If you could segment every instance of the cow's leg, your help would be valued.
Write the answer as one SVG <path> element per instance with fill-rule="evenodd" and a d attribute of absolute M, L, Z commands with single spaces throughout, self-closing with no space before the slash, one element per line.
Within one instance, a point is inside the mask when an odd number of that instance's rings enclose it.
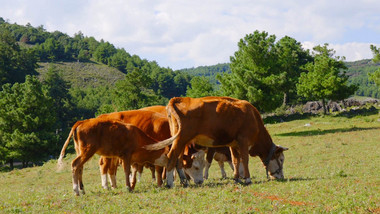
<path fill-rule="evenodd" d="M 224 162 L 222 161 L 218 161 L 218 164 L 220 168 L 222 177 L 224 180 L 227 176 L 224 168 Z"/>
<path fill-rule="evenodd" d="M 233 167 L 232 161 L 227 161 L 232 171 L 233 169 L 234 171 L 234 165 Z"/>
<path fill-rule="evenodd" d="M 151 172 L 152 178 L 153 183 L 156 179 L 155 172 L 155 167 L 152 165 L 150 165 L 148 166 Z"/>
<path fill-rule="evenodd" d="M 176 167 L 180 154 L 182 154 L 185 148 L 186 144 L 186 142 L 188 142 L 191 140 L 190 137 L 184 138 L 180 136 L 178 136 L 176 140 L 175 139 L 170 150 L 167 156 L 168 156 L 168 162 L 166 172 L 166 177 L 167 187 L 171 188 L 172 187 L 174 186 L 174 168 Z M 186 177 L 182 170 L 182 176 Z"/>
<path fill-rule="evenodd" d="M 95 153 L 84 153 L 83 151 L 83 153 L 75 158 L 72 162 L 72 170 L 73 184 L 73 188 L 75 195 L 79 196 L 79 190 L 82 190 L 83 194 L 85 194 L 82 180 L 83 168 L 84 163 L 88 161 L 92 156 Z"/>
<path fill-rule="evenodd" d="M 239 164 L 240 156 L 237 150 L 235 149 L 237 148 L 230 147 L 231 155 L 232 162 L 234 167 L 234 179 L 236 183 L 240 182 L 239 177 Z"/>
<path fill-rule="evenodd" d="M 108 167 L 107 164 L 107 158 L 103 157 L 100 157 L 99 162 L 99 166 L 101 177 L 102 186 L 104 189 L 108 189 L 107 172 Z"/>
<path fill-rule="evenodd" d="M 215 152 L 215 149 L 211 148 L 209 148 L 206 155 L 206 161 L 204 173 L 204 179 L 208 179 L 209 174 L 208 176 L 209 169 L 211 165 Z"/>
<path fill-rule="evenodd" d="M 143 170 L 144 166 L 142 165 L 141 165 L 136 164 L 132 166 L 136 168 L 136 172 L 138 172 L 138 174 L 137 181 L 140 182 L 141 180 Z M 131 169 L 133 170 L 133 168 Z M 131 172 L 133 173 L 133 171 Z M 132 177 L 133 179 L 133 176 Z"/>
<path fill-rule="evenodd" d="M 119 158 L 110 158 L 110 164 L 108 172 L 110 182 L 112 189 L 113 189 L 117 188 L 116 179 L 117 170 L 119 163 Z"/>
<path fill-rule="evenodd" d="M 122 158 L 123 162 L 122 160 L 122 164 L 125 174 L 126 182 L 126 186 L 128 190 L 129 191 L 131 192 L 132 191 L 131 186 L 130 179 L 129 177 L 131 169 L 131 165 L 130 161 L 131 155 L 129 155 L 127 156 Z"/>
<path fill-rule="evenodd" d="M 204 179 L 208 179 L 209 175 L 208 176 L 209 169 L 211 165 L 211 163 L 207 161 L 206 162 L 204 172 Z"/>
<path fill-rule="evenodd" d="M 85 192 L 82 178 L 83 174 L 83 164 L 79 169 L 79 177 L 78 175 L 79 183 L 79 190 L 83 193 L 81 194 L 85 194 Z"/>
<path fill-rule="evenodd" d="M 155 166 L 156 177 L 156 181 L 158 186 L 161 187 L 163 182 L 162 179 L 163 171 L 163 167 L 159 166 Z"/>
<path fill-rule="evenodd" d="M 144 166 L 135 164 L 133 165 L 132 166 L 131 181 L 131 189 L 133 190 L 135 188 L 136 182 L 136 176 L 137 172 L 141 169 L 139 168 L 144 168 L 142 167 Z"/>
<path fill-rule="evenodd" d="M 183 157 L 181 154 L 177 162 L 176 166 L 176 170 L 180 178 L 181 186 L 182 184 L 185 188 L 186 187 L 188 186 L 188 182 L 189 180 L 184 172 L 183 167 Z"/>
<path fill-rule="evenodd" d="M 243 144 L 239 145 L 240 152 L 242 165 L 243 165 L 244 173 L 245 184 L 251 184 L 252 182 L 250 176 L 248 165 L 249 158 L 248 149 L 248 142 L 244 142 Z M 238 175 L 240 175 L 239 170 L 237 171 Z"/>

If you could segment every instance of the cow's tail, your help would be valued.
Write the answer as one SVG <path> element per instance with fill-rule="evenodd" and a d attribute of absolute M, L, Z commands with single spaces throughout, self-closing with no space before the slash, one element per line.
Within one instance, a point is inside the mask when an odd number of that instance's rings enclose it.
<path fill-rule="evenodd" d="M 166 108 L 167 108 L 167 116 L 169 120 L 169 124 L 171 132 L 173 135 L 172 131 L 174 124 L 170 121 L 172 116 L 176 120 L 178 125 L 178 129 L 177 133 L 172 136 L 172 137 L 162 141 L 158 142 L 157 143 L 145 146 L 145 149 L 150 150 L 158 150 L 163 148 L 172 144 L 174 140 L 178 137 L 181 130 L 181 122 L 179 118 L 179 116 L 176 110 L 175 103 L 181 98 L 172 98 L 169 102 Z"/>
<path fill-rule="evenodd" d="M 70 141 L 70 140 L 74 133 L 76 129 L 79 125 L 83 123 L 83 121 L 77 121 L 73 126 L 66 141 L 65 142 L 61 150 L 60 156 L 58 160 L 57 167 L 58 171 L 60 171 L 62 170 L 64 166 L 63 161 L 63 159 L 65 155 L 65 151 Z"/>

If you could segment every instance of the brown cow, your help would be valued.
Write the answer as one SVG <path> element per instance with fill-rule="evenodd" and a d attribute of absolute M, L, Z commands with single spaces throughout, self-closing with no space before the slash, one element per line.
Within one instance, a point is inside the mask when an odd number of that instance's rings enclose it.
<path fill-rule="evenodd" d="M 279 178 L 283 178 L 283 170 L 282 170 L 284 158 L 283 151 L 288 149 L 274 145 L 268 132 L 264 126 L 262 119 L 257 109 L 247 101 L 226 97 L 206 97 L 202 98 L 176 97 L 170 100 L 167 106 L 167 111 L 172 138 L 146 147 L 149 149 L 157 149 L 162 148 L 168 145 L 172 145 L 168 155 L 169 161 L 167 167 L 168 172 L 167 177 L 167 186 L 173 187 L 173 168 L 179 155 L 183 152 L 186 145 L 189 142 L 193 141 L 200 145 L 208 147 L 221 147 L 226 146 L 230 147 L 234 169 L 234 177 L 235 181 L 239 181 L 239 161 L 242 160 L 244 171 L 245 184 L 251 183 L 250 175 L 248 167 L 248 153 L 252 156 L 259 156 L 272 177 Z"/>
<path fill-rule="evenodd" d="M 151 106 L 139 110 L 123 111 L 100 115 L 98 118 L 105 118 L 119 120 L 136 126 L 146 133 L 148 135 L 158 140 L 163 140 L 171 138 L 168 120 L 167 121 L 165 106 Z M 205 165 L 204 155 L 205 156 L 204 151 L 191 149 L 189 152 L 183 154 L 184 162 L 183 170 L 191 177 L 195 184 L 199 184 L 203 183 L 203 169 Z M 117 165 L 111 166 L 109 164 L 100 165 L 101 170 L 102 184 L 103 188 L 107 188 L 107 170 L 106 166 L 112 168 L 108 174 L 110 175 L 111 187 L 116 188 L 116 179 L 115 181 L 116 170 L 112 170 L 117 167 Z M 182 171 L 182 161 L 179 161 L 177 170 L 180 176 L 182 184 L 187 185 L 187 180 Z M 157 183 L 160 187 L 162 183 L 162 168 L 156 166 L 156 175 Z M 143 167 L 138 165 L 137 169 L 141 172 Z M 107 160 L 103 160 L 105 163 Z"/>
<path fill-rule="evenodd" d="M 73 184 L 73 188 L 76 195 L 79 195 L 79 190 L 82 190 L 84 195 L 84 188 L 82 180 L 83 166 L 95 153 L 107 157 L 117 157 L 121 159 L 126 177 L 126 186 L 130 192 L 134 189 L 136 182 L 136 173 L 132 173 L 132 179 L 131 183 L 129 177 L 131 165 L 136 163 L 140 164 L 148 163 L 162 166 L 166 165 L 167 161 L 166 153 L 165 149 L 155 150 L 157 151 L 144 149 L 145 146 L 157 142 L 135 126 L 114 120 L 98 118 L 94 118 L 82 121 L 79 121 L 73 126 L 69 135 L 61 151 L 61 152 L 58 162 L 62 166 L 62 160 L 65 154 L 65 151 L 72 136 L 74 135 L 75 151 L 76 149 L 77 156 L 72 162 Z"/>
<path fill-rule="evenodd" d="M 130 124 L 135 125 L 147 134 L 155 139 L 159 140 L 163 140 L 169 138 L 170 134 L 169 127 L 166 116 L 163 116 L 162 114 L 151 111 L 139 110 L 131 110 L 129 111 L 115 112 L 98 116 L 98 118 L 103 118 L 117 120 Z M 112 188 L 116 188 L 116 173 L 118 164 L 118 161 L 107 158 L 101 157 L 99 163 L 104 163 L 100 167 L 103 188 L 108 189 L 107 178 L 107 174 L 109 175 L 111 186 Z M 162 182 L 162 168 L 156 167 L 156 172 L 157 176 L 155 176 L 158 186 L 161 186 Z M 141 173 L 143 166 L 136 165 L 136 169 Z M 151 165 L 146 165 L 149 166 L 155 168 Z M 152 178 L 154 175 L 154 170 L 153 173 Z M 164 106 L 161 108 L 165 108 Z"/>

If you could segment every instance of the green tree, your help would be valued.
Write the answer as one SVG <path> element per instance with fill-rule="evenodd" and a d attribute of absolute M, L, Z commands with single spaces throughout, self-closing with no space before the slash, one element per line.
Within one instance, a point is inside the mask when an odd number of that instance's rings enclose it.
<path fill-rule="evenodd" d="M 37 78 L 27 75 L 24 83 L 16 83 L 12 86 L 9 84 L 4 84 L 0 93 L 0 153 L 1 151 L 0 161 L 8 161 L 12 164 L 15 159 L 22 161 L 26 163 L 29 161 L 39 161 L 45 159 L 51 154 L 49 148 L 51 144 L 55 142 L 54 124 L 56 119 L 52 101 L 47 92 Z"/>
<path fill-rule="evenodd" d="M 353 94 L 357 89 L 356 85 L 347 86 L 348 77 L 345 73 L 347 68 L 342 60 L 345 58 L 334 57 L 335 51 L 332 49 L 328 49 L 328 43 L 323 46 L 318 46 L 314 47 L 314 51 L 316 51 L 314 58 L 314 62 L 306 64 L 305 69 L 309 72 L 305 73 L 302 73 L 299 79 L 299 83 L 297 85 L 297 93 L 302 96 L 310 100 L 321 100 L 323 105 L 324 113 L 325 115 L 327 113 L 326 104 L 327 100 L 341 100 L 346 98 Z"/>
<path fill-rule="evenodd" d="M 64 80 L 60 75 L 58 69 L 53 65 L 49 65 L 48 72 L 43 75 L 43 85 L 46 87 L 48 94 L 52 99 L 52 111 L 55 112 L 56 122 L 54 126 L 56 131 L 57 142 L 61 142 L 64 137 L 65 137 L 67 129 L 71 128 L 70 125 L 75 121 L 72 121 L 74 116 L 73 114 L 75 107 L 72 102 L 72 98 L 69 92 L 70 87 L 69 83 Z M 56 153 L 60 149 L 58 145 L 53 146 L 51 144 L 51 152 Z"/>
<path fill-rule="evenodd" d="M 109 59 L 112 55 L 116 53 L 116 49 L 113 45 L 108 42 L 106 42 L 102 41 L 99 46 L 98 45 L 93 55 L 96 61 L 104 64 L 108 64 Z"/>
<path fill-rule="evenodd" d="M 132 56 L 123 49 L 117 49 L 117 52 L 109 58 L 109 66 L 114 67 L 123 72 L 126 72 L 126 68 L 128 60 L 128 59 L 132 58 L 130 57 Z"/>
<path fill-rule="evenodd" d="M 136 70 L 127 74 L 124 80 L 121 80 L 115 83 L 115 89 L 113 92 L 113 103 L 117 111 L 137 109 L 151 105 L 163 104 L 166 100 L 156 94 L 151 88 L 152 81 L 149 76 L 140 71 L 136 69 Z"/>
<path fill-rule="evenodd" d="M 246 100 L 255 105 L 259 110 L 270 111 L 278 107 L 282 104 L 283 94 L 278 86 L 285 83 L 285 77 L 283 73 L 280 73 L 281 70 L 278 61 L 278 56 L 275 45 L 276 35 L 270 35 L 266 32 L 256 31 L 252 34 L 247 35 L 238 42 L 238 49 L 231 58 L 231 62 L 230 66 L 231 70 L 231 74 L 218 75 L 217 78 L 221 83 L 221 89 L 224 95 Z"/>
<path fill-rule="evenodd" d="M 276 43 L 276 47 L 280 69 L 279 75 L 283 77 L 283 84 L 278 86 L 284 94 L 283 101 L 283 106 L 287 105 L 289 101 L 293 100 L 293 102 L 296 101 L 296 94 L 297 96 L 296 85 L 301 73 L 304 72 L 303 67 L 306 63 L 311 62 L 313 58 L 310 56 L 309 52 L 303 49 L 301 43 L 290 37 L 285 36 Z"/>
<path fill-rule="evenodd" d="M 34 52 L 30 49 L 23 49 L 17 44 L 15 39 L 12 36 L 10 31 L 2 28 L 0 28 L 0 86 L 6 83 L 25 82 L 25 75 L 36 75 L 37 73 L 35 69 L 37 68 L 37 60 L 34 55 Z"/>
<path fill-rule="evenodd" d="M 195 78 L 194 76 L 190 82 L 191 86 L 188 86 L 187 89 L 186 96 L 195 98 L 199 97 L 210 96 L 216 95 L 216 91 L 215 93 L 213 86 L 207 78 L 202 76 L 196 76 Z"/>
<path fill-rule="evenodd" d="M 379 88 L 380 86 L 380 68 L 373 73 L 369 73 L 369 80 L 374 82 Z M 370 47 L 372 51 L 374 56 L 373 61 L 374 63 L 380 62 L 380 49 L 373 45 L 370 46 Z"/>

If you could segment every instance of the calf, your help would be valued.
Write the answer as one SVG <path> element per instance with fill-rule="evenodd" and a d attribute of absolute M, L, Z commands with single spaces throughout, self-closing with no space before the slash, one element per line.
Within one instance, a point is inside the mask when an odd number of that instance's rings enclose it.
<path fill-rule="evenodd" d="M 146 146 L 157 142 L 134 125 L 127 124 L 114 120 L 98 118 L 93 118 L 75 123 L 62 149 L 58 162 L 59 165 L 62 165 L 62 160 L 65 154 L 65 151 L 72 136 L 74 136 L 75 149 L 78 156 L 72 161 L 72 168 L 73 188 L 76 195 L 79 195 L 79 190 L 82 190 L 84 195 L 84 188 L 82 180 L 83 166 L 95 153 L 105 157 L 117 157 L 121 159 L 126 178 L 126 186 L 130 192 L 134 189 L 136 182 L 136 170 L 132 170 L 132 182 L 129 178 L 131 164 L 132 165 L 136 163 L 142 165 L 146 163 L 162 166 L 168 163 L 166 155 L 167 149 L 153 150 L 150 151 L 143 148 Z"/>
<path fill-rule="evenodd" d="M 232 170 L 234 170 L 234 167 L 232 163 L 231 153 L 229 148 L 227 147 L 215 147 L 213 148 L 208 148 L 208 150 L 206 156 L 206 163 L 204 173 L 204 179 L 208 179 L 208 172 L 211 165 L 213 159 L 218 162 L 221 172 L 222 178 L 226 178 L 227 177 L 226 173 L 224 169 L 224 162 L 228 163 Z M 243 166 L 242 167 L 242 162 L 240 162 L 239 171 L 239 172 L 241 179 L 244 175 Z"/>

